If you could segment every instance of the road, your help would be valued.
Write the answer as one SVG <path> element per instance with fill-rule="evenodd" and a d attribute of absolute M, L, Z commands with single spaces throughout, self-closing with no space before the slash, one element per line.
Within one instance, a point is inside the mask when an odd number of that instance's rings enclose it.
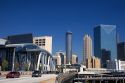
<path fill-rule="evenodd" d="M 54 77 L 56 77 L 56 75 L 54 74 L 44 74 L 40 77 L 33 77 L 29 76 L 17 78 L 6 78 L 8 79 L 4 78 L 0 78 L 0 83 L 40 83 L 42 81 L 50 79 Z"/>

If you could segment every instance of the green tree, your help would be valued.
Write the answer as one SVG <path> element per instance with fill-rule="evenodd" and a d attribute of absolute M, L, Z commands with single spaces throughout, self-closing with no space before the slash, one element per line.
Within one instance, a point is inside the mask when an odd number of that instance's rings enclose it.
<path fill-rule="evenodd" d="M 28 71 L 28 63 L 27 63 L 23 65 L 25 66 L 24 67 L 25 71 Z"/>
<path fill-rule="evenodd" d="M 15 69 L 16 71 L 19 70 L 19 63 L 17 61 L 15 64 Z"/>
<path fill-rule="evenodd" d="M 3 71 L 7 71 L 8 69 L 8 62 L 5 58 L 2 63 L 2 69 Z"/>

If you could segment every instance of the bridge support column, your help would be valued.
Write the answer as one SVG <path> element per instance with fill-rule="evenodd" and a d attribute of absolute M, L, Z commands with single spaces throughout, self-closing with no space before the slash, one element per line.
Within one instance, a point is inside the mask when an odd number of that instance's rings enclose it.
<path fill-rule="evenodd" d="M 14 48 L 12 61 L 12 71 L 14 71 L 15 61 L 15 48 Z"/>
<path fill-rule="evenodd" d="M 117 79 L 116 82 L 117 83 Z"/>
<path fill-rule="evenodd" d="M 47 71 L 47 56 L 45 54 L 44 58 L 45 56 L 45 68 L 44 66 L 45 69 L 43 70 Z"/>
<path fill-rule="evenodd" d="M 42 71 L 44 71 L 44 55 L 42 55 Z"/>
<path fill-rule="evenodd" d="M 42 53 L 40 53 L 38 57 L 37 66 L 36 70 L 39 70 L 40 62 Z"/>

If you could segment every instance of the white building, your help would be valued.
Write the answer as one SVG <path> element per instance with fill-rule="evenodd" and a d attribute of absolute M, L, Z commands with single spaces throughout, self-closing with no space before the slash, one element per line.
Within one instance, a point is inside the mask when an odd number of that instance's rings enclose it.
<path fill-rule="evenodd" d="M 55 65 L 61 65 L 61 57 L 59 56 L 53 56 L 54 62 L 55 60 Z"/>
<path fill-rule="evenodd" d="M 114 61 L 107 61 L 107 67 L 108 69 L 121 70 L 125 70 L 125 61 L 116 60 Z"/>
<path fill-rule="evenodd" d="M 56 52 L 55 56 L 60 56 L 61 60 L 61 65 L 64 64 L 66 64 L 66 54 L 64 52 L 58 51 L 60 52 Z"/>
<path fill-rule="evenodd" d="M 59 64 L 62 65 L 66 64 L 66 53 L 64 52 L 58 51 L 60 52 L 56 52 L 55 56 L 52 57 L 57 60 L 55 60 L 57 64 L 58 66 Z M 72 64 L 77 64 L 78 62 L 78 56 L 76 54 L 72 54 L 72 58 L 71 61 L 72 59 Z"/>
<path fill-rule="evenodd" d="M 78 62 L 78 56 L 76 54 L 72 54 L 72 64 L 77 64 Z"/>
<path fill-rule="evenodd" d="M 51 53 L 52 53 L 52 36 L 42 36 L 38 37 L 34 37 L 33 39 L 33 43 L 37 45 L 41 48 L 46 50 Z"/>
<path fill-rule="evenodd" d="M 0 45 L 5 45 L 7 41 L 8 40 L 2 39 L 0 37 Z"/>
<path fill-rule="evenodd" d="M 84 53 L 83 51 L 84 55 L 83 54 L 84 58 L 85 59 L 83 59 L 85 64 L 86 60 L 86 59 L 91 58 L 92 54 L 92 40 L 90 36 L 89 35 L 85 35 L 83 41 L 84 39 Z"/>

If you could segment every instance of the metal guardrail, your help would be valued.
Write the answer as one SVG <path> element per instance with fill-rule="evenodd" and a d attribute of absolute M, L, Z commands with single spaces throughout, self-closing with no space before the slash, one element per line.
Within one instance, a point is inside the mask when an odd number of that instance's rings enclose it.
<path fill-rule="evenodd" d="M 117 80 L 117 79 L 121 80 L 125 79 L 125 77 L 94 77 L 90 78 L 76 78 L 73 80 Z"/>
<path fill-rule="evenodd" d="M 75 78 L 74 77 L 73 82 L 81 82 L 85 81 L 83 82 L 87 81 L 91 81 L 93 83 L 99 82 L 102 83 L 100 82 L 105 83 L 105 82 L 108 83 L 115 83 L 113 82 L 118 83 L 120 82 L 120 83 L 124 83 L 125 79 L 125 73 L 123 72 L 114 72 L 112 73 L 108 73 L 100 74 L 96 74 L 90 75 L 92 74 L 88 75 L 90 74 L 77 74 Z M 123 82 L 121 82 L 121 81 L 122 81 Z"/>

